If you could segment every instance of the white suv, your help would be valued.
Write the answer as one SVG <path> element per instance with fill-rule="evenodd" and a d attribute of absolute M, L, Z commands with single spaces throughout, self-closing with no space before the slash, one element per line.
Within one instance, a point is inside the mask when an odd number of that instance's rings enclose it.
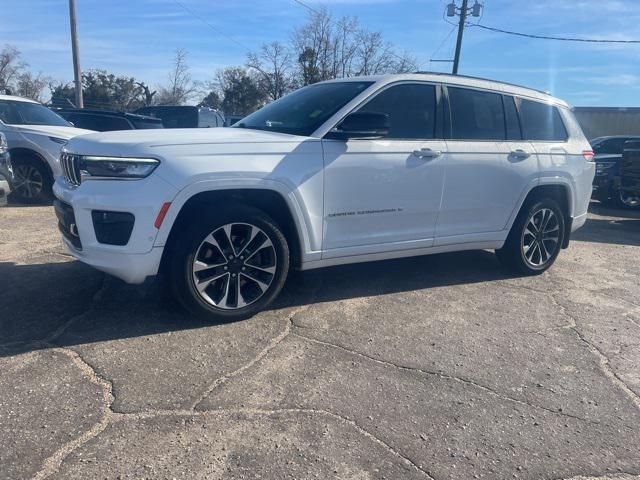
<path fill-rule="evenodd" d="M 54 185 L 60 227 L 70 251 L 78 259 L 134 284 L 163 270 L 182 304 L 195 314 L 228 319 L 243 318 L 265 308 L 281 290 L 290 267 L 304 270 L 332 265 L 470 249 L 495 249 L 501 262 L 525 274 L 541 273 L 552 265 L 562 247 L 568 246 L 570 233 L 585 223 L 595 167 L 591 148 L 566 103 L 539 91 L 481 79 L 427 73 L 356 78 L 324 82 L 297 90 L 241 120 L 233 128 L 109 132 L 74 137 L 63 150 L 61 159 L 65 174 Z"/>
<path fill-rule="evenodd" d="M 30 99 L 14 96 L 0 95 L 0 130 L 6 137 L 13 166 L 12 197 L 22 203 L 38 203 L 51 201 L 51 190 L 54 178 L 62 173 L 59 164 L 60 147 L 74 136 L 93 131 L 75 128 L 67 121 L 43 105 Z"/>

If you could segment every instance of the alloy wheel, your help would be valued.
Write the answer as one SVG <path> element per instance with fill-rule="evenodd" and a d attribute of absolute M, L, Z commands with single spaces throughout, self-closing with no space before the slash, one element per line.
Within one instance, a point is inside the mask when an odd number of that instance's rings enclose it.
<path fill-rule="evenodd" d="M 20 197 L 31 199 L 38 197 L 42 192 L 44 184 L 44 180 L 40 171 L 32 165 L 24 164 L 20 164 L 15 166 L 14 167 L 14 175 L 13 188 Z"/>
<path fill-rule="evenodd" d="M 197 249 L 192 265 L 192 276 L 195 289 L 204 301 L 218 308 L 232 310 L 245 307 L 255 302 L 263 296 L 272 283 L 276 275 L 277 262 L 276 251 L 270 238 L 262 229 L 247 223 L 230 223 L 216 229 L 205 238 Z"/>
<path fill-rule="evenodd" d="M 521 244 L 521 248 L 523 256 L 527 263 L 536 268 L 542 267 L 553 258 L 560 246 L 560 224 L 557 216 L 550 208 L 542 208 L 534 212 L 530 217 L 522 234 Z"/>

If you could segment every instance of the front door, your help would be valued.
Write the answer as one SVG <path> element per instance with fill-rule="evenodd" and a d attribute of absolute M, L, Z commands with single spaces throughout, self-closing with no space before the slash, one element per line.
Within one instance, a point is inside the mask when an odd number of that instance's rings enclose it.
<path fill-rule="evenodd" d="M 445 141 L 436 138 L 436 114 L 438 102 L 438 89 L 436 85 L 414 82 L 405 82 L 387 86 L 355 111 L 388 114 L 390 122 L 389 134 L 380 139 L 323 140 L 325 170 L 324 197 L 323 258 L 427 247 L 432 246 L 441 200 L 444 173 Z"/>

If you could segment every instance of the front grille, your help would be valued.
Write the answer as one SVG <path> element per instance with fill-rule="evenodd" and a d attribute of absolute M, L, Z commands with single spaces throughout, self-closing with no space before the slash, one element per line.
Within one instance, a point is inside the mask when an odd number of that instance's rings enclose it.
<path fill-rule="evenodd" d="M 64 153 L 62 153 L 60 158 L 63 175 L 66 181 L 70 184 L 76 186 L 80 185 L 81 181 L 80 166 L 80 156 Z"/>

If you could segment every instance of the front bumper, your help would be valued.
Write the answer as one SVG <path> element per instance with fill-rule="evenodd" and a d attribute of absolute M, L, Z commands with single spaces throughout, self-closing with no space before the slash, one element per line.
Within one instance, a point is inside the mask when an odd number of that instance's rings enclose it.
<path fill-rule="evenodd" d="M 63 236 L 63 240 L 72 255 L 79 260 L 100 270 L 115 276 L 129 283 L 140 284 L 149 276 L 157 275 L 160 263 L 163 247 L 153 247 L 158 231 L 153 224 L 163 204 L 171 201 L 178 191 L 155 174 L 147 178 L 135 181 L 101 180 L 89 180 L 76 187 L 71 186 L 60 176 L 56 181 L 52 190 L 58 199 L 72 207 L 75 220 L 75 231 L 80 240 L 75 244 Z M 136 218 L 127 245 L 111 245 L 98 242 L 94 228 L 93 211 L 128 212 Z"/>

